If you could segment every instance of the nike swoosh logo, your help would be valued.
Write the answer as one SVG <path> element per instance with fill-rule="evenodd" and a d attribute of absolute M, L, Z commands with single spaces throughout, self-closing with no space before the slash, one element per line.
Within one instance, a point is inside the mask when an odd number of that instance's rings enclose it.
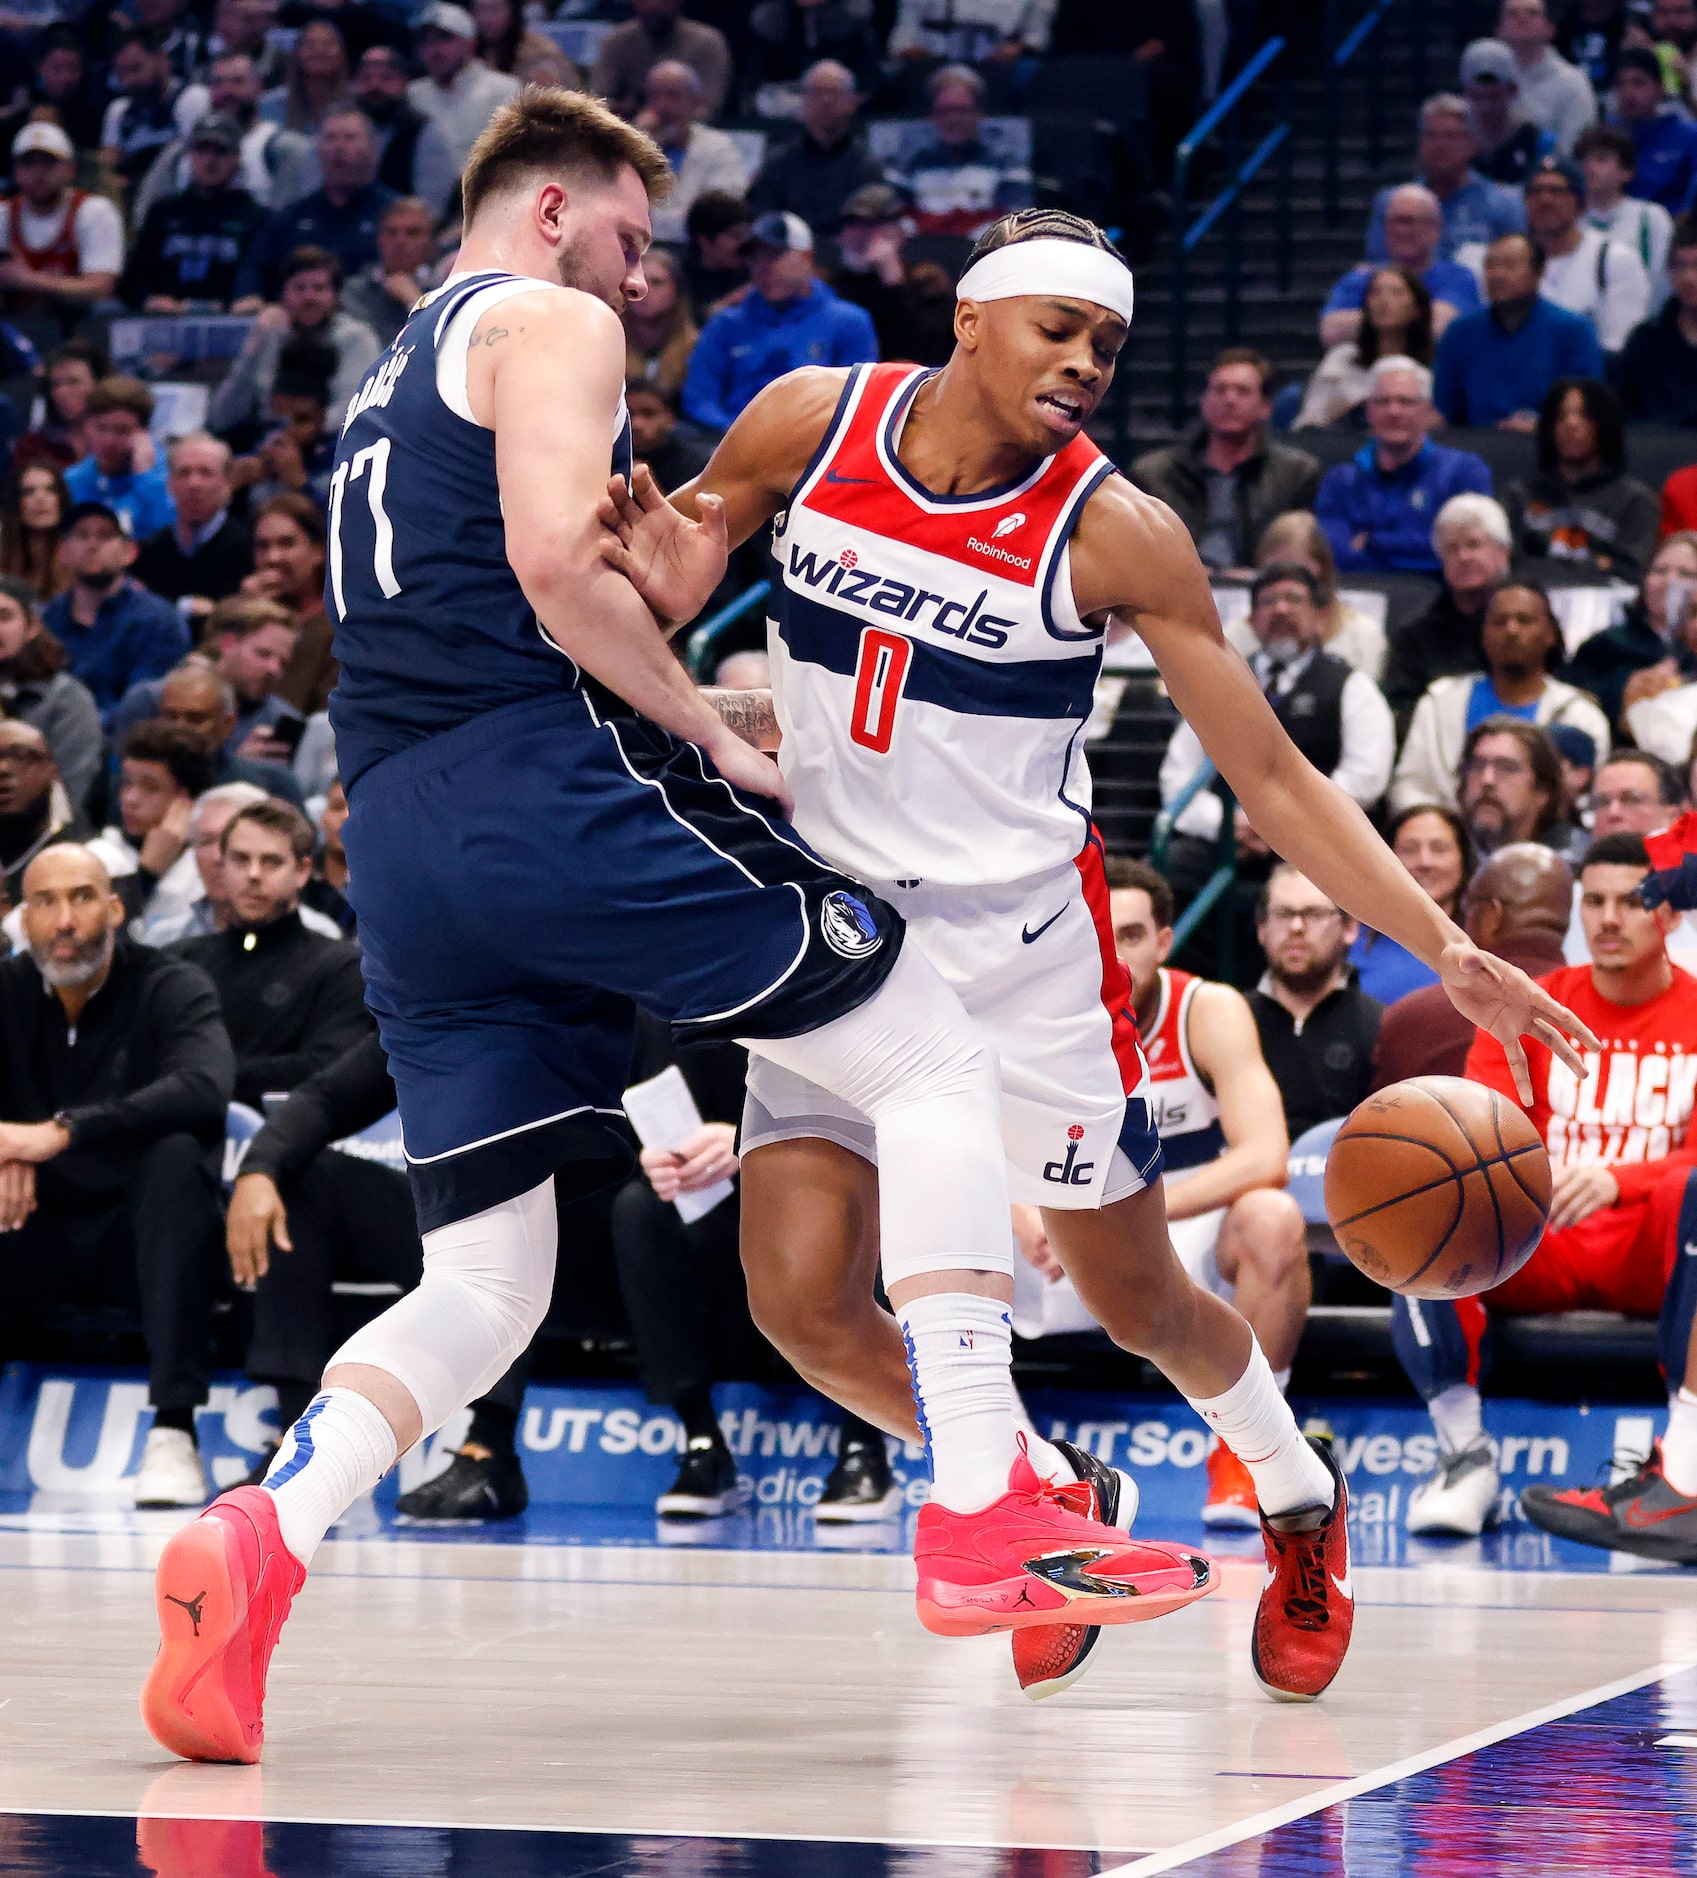
<path fill-rule="evenodd" d="M 825 474 L 824 481 L 832 484 L 873 486 L 878 479 L 853 477 L 841 475 L 832 468 L 828 468 Z"/>
<path fill-rule="evenodd" d="M 1027 927 L 1022 927 L 1022 943 L 1031 944 L 1052 926 L 1069 909 L 1064 905 L 1058 912 L 1033 931 Z"/>
<path fill-rule="evenodd" d="M 1352 1601 L 1353 1596 L 1352 1583 L 1352 1574 L 1347 1573 L 1344 1578 L 1330 1577 L 1330 1583 L 1344 1600 Z"/>
<path fill-rule="evenodd" d="M 1634 1500 L 1626 1509 L 1625 1522 L 1629 1527 L 1646 1528 L 1673 1518 L 1689 1515 L 1691 1509 L 1689 1505 L 1676 1507 L 1657 1512 L 1641 1513 L 1642 1501 Z"/>

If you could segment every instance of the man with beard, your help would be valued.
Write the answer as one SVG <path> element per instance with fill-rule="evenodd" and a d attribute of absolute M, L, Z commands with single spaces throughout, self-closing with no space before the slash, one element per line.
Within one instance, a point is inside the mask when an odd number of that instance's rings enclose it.
<path fill-rule="evenodd" d="M 1477 852 L 1484 856 L 1511 842 L 1536 841 L 1565 855 L 1572 845 L 1573 831 L 1562 819 L 1564 795 L 1559 754 L 1545 731 L 1518 719 L 1499 716 L 1486 719 L 1469 732 L 1457 773 L 1461 809 Z"/>
<path fill-rule="evenodd" d="M 1354 987 L 1347 959 L 1359 925 L 1290 864 L 1280 861 L 1269 876 L 1257 913 L 1257 933 L 1267 960 L 1266 972 L 1249 998 L 1265 1060 L 1279 1088 L 1292 1141 L 1320 1122 L 1348 1114 L 1371 1089 L 1374 1050 L 1383 1006 Z"/>
<path fill-rule="evenodd" d="M 32 859 L 55 840 L 82 841 L 92 832 L 68 799 L 44 734 L 21 719 L 0 720 L 0 874 L 7 903 L 17 903 L 24 872 Z"/>
<path fill-rule="evenodd" d="M 410 103 L 407 94 L 411 74 L 403 56 L 394 46 L 380 44 L 369 46 L 360 58 L 353 77 L 353 96 L 373 125 L 380 152 L 376 180 L 403 197 L 421 196 L 440 217 L 457 183 L 457 169 L 451 149 L 441 130 Z"/>
<path fill-rule="evenodd" d="M 43 1313 L 68 1304 L 138 1308 L 148 1352 L 152 1423 L 135 1489 L 139 1505 L 199 1505 L 208 1491 L 194 1433 L 195 1409 L 209 1398 L 209 1311 L 223 1264 L 216 1161 L 236 1068 L 212 986 L 197 966 L 135 945 L 121 934 L 125 911 L 100 860 L 84 846 L 62 843 L 35 857 L 24 875 L 23 925 L 29 953 L 0 963 L 0 1235 L 0 1359 L 24 1355 Z"/>

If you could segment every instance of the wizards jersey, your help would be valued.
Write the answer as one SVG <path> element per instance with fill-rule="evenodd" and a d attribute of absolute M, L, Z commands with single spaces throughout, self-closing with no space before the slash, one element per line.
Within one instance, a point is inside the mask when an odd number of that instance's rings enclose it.
<path fill-rule="evenodd" d="M 1159 973 L 1159 1001 L 1156 1016 L 1143 1043 L 1149 1078 L 1145 1090 L 1162 1147 L 1165 1165 L 1173 1173 L 1217 1159 L 1226 1146 L 1219 1118 L 1219 1103 L 1194 1062 L 1188 1039 L 1188 1024 L 1195 994 L 1205 981 L 1188 973 L 1162 968 Z"/>

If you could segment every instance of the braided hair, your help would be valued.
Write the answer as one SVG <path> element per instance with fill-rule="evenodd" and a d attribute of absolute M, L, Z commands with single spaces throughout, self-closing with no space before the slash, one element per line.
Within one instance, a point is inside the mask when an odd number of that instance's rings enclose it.
<path fill-rule="evenodd" d="M 1062 210 L 1049 208 L 1027 208 L 1004 216 L 989 226 L 973 246 L 966 263 L 967 269 L 983 258 L 1008 246 L 1039 239 L 1055 239 L 1076 242 L 1112 254 L 1123 262 L 1125 258 L 1096 223 Z"/>

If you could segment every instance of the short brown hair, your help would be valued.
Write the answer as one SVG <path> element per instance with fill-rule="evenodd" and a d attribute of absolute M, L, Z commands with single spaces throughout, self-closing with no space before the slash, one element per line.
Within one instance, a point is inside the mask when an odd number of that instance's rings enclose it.
<path fill-rule="evenodd" d="M 1248 346 L 1232 346 L 1224 349 L 1217 354 L 1209 368 L 1210 378 L 1222 368 L 1238 365 L 1247 365 L 1256 371 L 1264 395 L 1274 374 L 1274 368 L 1266 356 L 1256 349 Z"/>
<path fill-rule="evenodd" d="M 279 289 L 301 273 L 320 271 L 327 274 L 336 290 L 340 290 L 343 280 L 343 267 L 336 254 L 325 247 L 313 244 L 303 244 L 287 252 L 278 272 Z"/>
<path fill-rule="evenodd" d="M 214 784 L 214 756 L 203 739 L 186 728 L 157 719 L 149 719 L 135 725 L 126 738 L 122 753 L 123 759 L 157 763 L 168 771 L 176 785 L 192 797 L 197 797 Z"/>
<path fill-rule="evenodd" d="M 86 411 L 88 416 L 97 416 L 119 411 L 129 411 L 144 427 L 150 422 L 155 408 L 153 396 L 144 383 L 133 376 L 115 375 L 100 379 L 90 393 Z"/>
<path fill-rule="evenodd" d="M 1157 928 L 1170 928 L 1173 924 L 1175 909 L 1174 893 L 1166 878 L 1149 863 L 1111 854 L 1106 859 L 1105 868 L 1107 883 L 1111 891 L 1140 890 L 1147 893 Z"/>
<path fill-rule="evenodd" d="M 230 596 L 214 606 L 205 623 L 203 639 L 209 643 L 224 635 L 244 639 L 269 626 L 283 626 L 298 634 L 299 623 L 291 611 L 277 602 L 260 598 Z"/>
<path fill-rule="evenodd" d="M 313 830 L 303 814 L 290 803 L 274 797 L 242 807 L 227 822 L 220 839 L 220 854 L 226 853 L 231 831 L 239 823 L 248 822 L 284 837 L 289 843 L 294 859 L 298 862 L 312 857 L 315 845 Z"/>
<path fill-rule="evenodd" d="M 464 218 L 468 228 L 486 201 L 512 188 L 530 173 L 590 170 L 611 184 L 626 165 L 637 171 L 651 202 L 665 197 L 676 179 L 661 149 L 652 139 L 617 116 L 602 102 L 583 93 L 552 86 L 528 86 L 514 99 L 499 108 L 473 145 L 461 177 Z"/>
<path fill-rule="evenodd" d="M 316 546 L 323 547 L 327 541 L 326 520 L 318 505 L 308 497 L 298 492 L 287 491 L 269 498 L 260 505 L 252 516 L 253 527 L 273 515 L 283 515 L 291 519 Z"/>

